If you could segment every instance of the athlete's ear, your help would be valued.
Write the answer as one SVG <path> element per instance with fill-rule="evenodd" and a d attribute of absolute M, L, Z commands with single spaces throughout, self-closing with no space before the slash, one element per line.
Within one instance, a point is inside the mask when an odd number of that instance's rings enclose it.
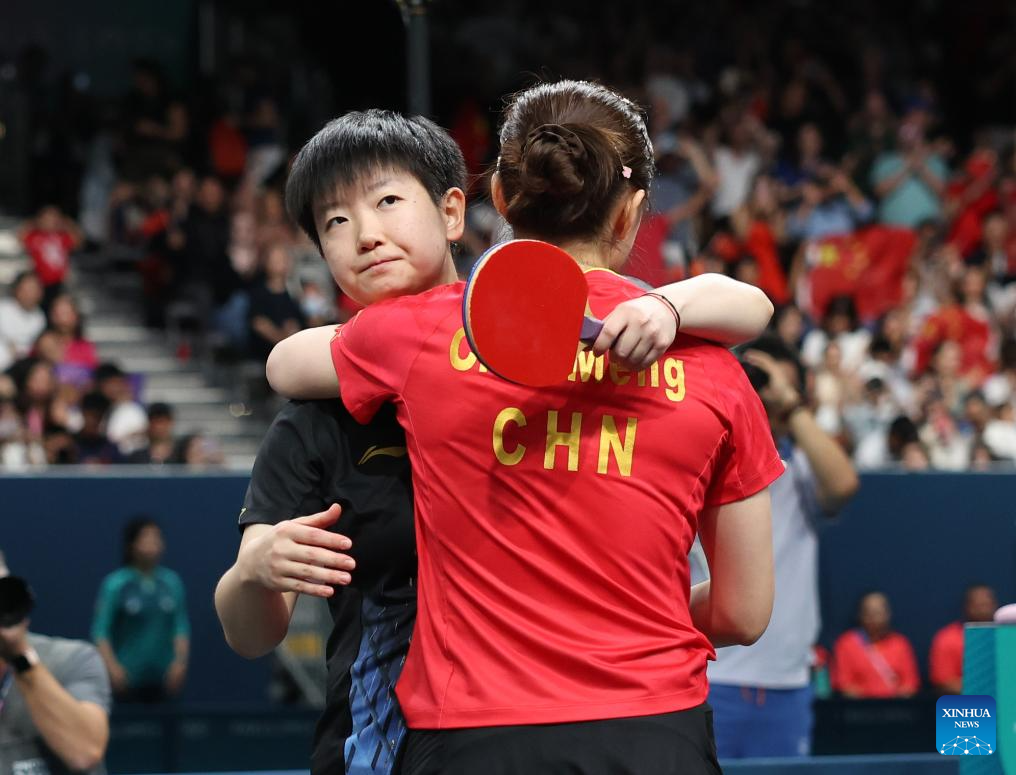
<path fill-rule="evenodd" d="M 453 187 L 446 192 L 442 200 L 441 207 L 446 226 L 446 238 L 450 243 L 460 240 L 464 232 L 464 218 L 466 198 L 461 188 Z"/>
<path fill-rule="evenodd" d="M 491 178 L 491 196 L 492 202 L 497 212 L 504 218 L 506 217 L 507 207 L 507 203 L 504 194 L 502 182 L 499 173 L 495 172 Z"/>
<path fill-rule="evenodd" d="M 617 210 L 614 219 L 613 230 L 615 238 L 623 242 L 639 227 L 643 211 L 643 205 L 646 199 L 646 190 L 640 189 L 629 196 L 624 197 L 620 206 Z"/>

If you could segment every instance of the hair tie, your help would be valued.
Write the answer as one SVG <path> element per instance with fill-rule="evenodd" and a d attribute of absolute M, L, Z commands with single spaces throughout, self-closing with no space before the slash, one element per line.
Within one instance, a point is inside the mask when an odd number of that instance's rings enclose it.
<path fill-rule="evenodd" d="M 632 175 L 632 168 L 626 165 L 622 165 L 622 170 L 621 175 L 626 179 L 630 179 Z"/>

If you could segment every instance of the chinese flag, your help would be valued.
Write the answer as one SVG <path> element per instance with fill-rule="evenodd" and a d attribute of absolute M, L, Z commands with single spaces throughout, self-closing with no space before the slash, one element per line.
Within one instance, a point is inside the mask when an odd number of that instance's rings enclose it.
<path fill-rule="evenodd" d="M 810 269 L 806 278 L 803 303 L 815 319 L 821 319 L 827 305 L 832 298 L 839 295 L 852 295 L 862 321 L 874 321 L 902 301 L 902 284 L 916 240 L 916 234 L 909 229 L 883 226 L 872 226 L 851 234 L 831 237 L 812 243 L 806 248 Z"/>

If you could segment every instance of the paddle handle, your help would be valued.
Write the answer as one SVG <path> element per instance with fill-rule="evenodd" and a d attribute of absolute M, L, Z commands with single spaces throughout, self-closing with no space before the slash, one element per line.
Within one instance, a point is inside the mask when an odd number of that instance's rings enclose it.
<path fill-rule="evenodd" d="M 592 345 L 598 337 L 603 327 L 603 321 L 585 315 L 580 332 L 580 340 L 583 344 Z"/>

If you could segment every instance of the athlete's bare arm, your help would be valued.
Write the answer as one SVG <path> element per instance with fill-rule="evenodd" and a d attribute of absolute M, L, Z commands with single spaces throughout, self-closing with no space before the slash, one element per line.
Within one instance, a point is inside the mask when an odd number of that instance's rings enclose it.
<path fill-rule="evenodd" d="M 310 399 L 335 398 L 339 396 L 339 383 L 330 355 L 331 341 L 335 334 L 335 326 L 329 325 L 300 331 L 275 345 L 266 362 L 266 376 L 272 388 L 281 395 L 295 399 Z"/>
<path fill-rule="evenodd" d="M 719 274 L 708 273 L 661 287 L 656 292 L 668 299 L 680 315 L 681 329 L 684 333 L 730 346 L 750 341 L 763 333 L 774 311 L 772 303 L 761 289 Z M 622 303 L 605 318 L 603 330 L 592 348 L 598 356 L 610 349 L 612 359 L 626 368 L 637 371 L 650 366 L 673 342 L 675 334 L 667 315 L 673 319 L 673 314 L 660 299 L 648 296 Z"/>
<path fill-rule="evenodd" d="M 711 580 L 693 588 L 691 608 L 694 624 L 718 647 L 733 645 L 751 645 L 765 632 L 772 612 L 774 589 L 770 496 L 768 488 L 743 500 L 707 509 L 700 518 L 699 536 L 709 564 Z"/>
<path fill-rule="evenodd" d="M 763 332 L 773 313 L 773 305 L 760 289 L 718 274 L 706 274 L 661 287 L 658 291 L 674 305 L 681 317 L 681 331 L 729 346 L 755 338 Z M 622 303 L 605 318 L 603 330 L 592 348 L 597 355 L 610 351 L 612 360 L 634 371 L 649 367 L 673 342 L 677 331 L 676 320 L 670 308 L 659 299 L 649 296 Z M 277 393 L 293 399 L 333 398 L 339 395 L 338 382 L 329 356 L 331 340 L 335 333 L 333 325 L 300 331 L 275 345 L 266 363 L 266 373 L 270 384 Z"/>
<path fill-rule="evenodd" d="M 221 578 L 215 592 L 215 605 L 227 642 L 234 651 L 247 658 L 257 658 L 270 652 L 285 638 L 298 594 L 307 594 L 328 598 L 334 593 L 333 586 L 348 584 L 355 564 L 351 557 L 343 553 L 351 544 L 348 538 L 326 530 L 340 517 L 340 506 L 334 505 L 327 510 L 313 515 L 284 521 L 274 525 L 252 524 L 244 530 L 236 562 Z"/>

